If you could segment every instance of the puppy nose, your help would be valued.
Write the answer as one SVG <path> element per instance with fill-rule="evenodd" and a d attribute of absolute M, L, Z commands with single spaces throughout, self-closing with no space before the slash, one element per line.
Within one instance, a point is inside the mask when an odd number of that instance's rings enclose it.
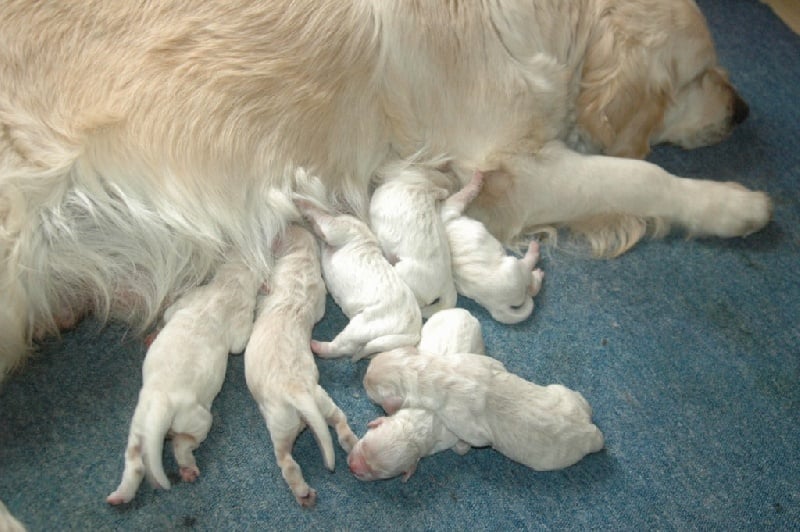
<path fill-rule="evenodd" d="M 733 104 L 733 110 L 732 121 L 733 125 L 738 125 L 745 121 L 749 114 L 749 107 L 747 103 L 740 97 L 736 94 Z"/>

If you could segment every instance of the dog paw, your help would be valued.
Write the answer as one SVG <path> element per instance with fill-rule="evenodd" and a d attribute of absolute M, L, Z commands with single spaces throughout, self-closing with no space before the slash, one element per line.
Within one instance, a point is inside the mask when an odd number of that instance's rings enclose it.
<path fill-rule="evenodd" d="M 305 494 L 295 495 L 296 500 L 302 507 L 307 508 L 313 507 L 315 505 L 317 493 L 313 488 L 308 488 L 308 490 Z"/>
<path fill-rule="evenodd" d="M 762 192 L 749 190 L 734 181 L 725 183 L 714 183 L 714 189 L 703 192 L 699 202 L 700 210 L 695 220 L 688 220 L 687 227 L 692 234 L 717 236 L 725 238 L 749 235 L 763 228 L 770 220 L 772 216 L 772 203 L 768 195 Z"/>
<path fill-rule="evenodd" d="M 185 482 L 193 482 L 199 477 L 200 473 L 198 466 L 184 466 L 180 468 L 180 473 L 181 479 Z"/>

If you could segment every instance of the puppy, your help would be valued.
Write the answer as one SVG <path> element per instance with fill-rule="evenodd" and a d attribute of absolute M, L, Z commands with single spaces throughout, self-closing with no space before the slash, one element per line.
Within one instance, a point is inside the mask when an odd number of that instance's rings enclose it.
<path fill-rule="evenodd" d="M 287 483 L 299 504 L 308 508 L 316 502 L 316 491 L 305 482 L 300 467 L 290 454 L 296 438 L 308 422 L 321 448 L 324 462 L 329 471 L 334 469 L 334 451 L 326 422 L 335 428 L 341 446 L 349 453 L 356 441 L 345 416 L 318 382 L 318 371 L 309 348 L 312 327 L 324 314 L 326 292 L 320 269 L 317 243 L 309 232 L 298 226 L 290 226 L 278 251 L 283 251 L 278 259 L 270 282 L 271 292 L 259 304 L 260 309 L 244 357 L 246 382 L 263 415 L 270 433 L 277 462 Z"/>
<path fill-rule="evenodd" d="M 394 164 L 383 170 L 384 183 L 374 191 L 370 204 L 370 219 L 372 228 L 386 256 L 389 257 L 401 279 L 412 289 L 422 310 L 422 316 L 427 318 L 439 310 L 455 307 L 457 297 L 457 291 L 453 280 L 449 244 L 439 212 L 439 203 L 450 195 L 449 191 L 437 183 L 443 175 L 436 170 L 402 164 Z"/>
<path fill-rule="evenodd" d="M 449 448 L 460 454 L 466 453 L 470 446 L 448 429 L 434 413 L 424 409 L 409 408 L 399 410 L 393 416 L 377 418 L 369 423 L 367 432 L 348 455 L 349 468 L 357 478 L 364 481 L 391 478 L 403 473 L 403 481 L 407 481 L 416 469 L 416 465 L 421 458 Z M 423 326 L 418 350 L 439 355 L 462 352 L 484 353 L 484 345 L 478 320 L 464 309 L 455 308 L 437 312 Z"/>
<path fill-rule="evenodd" d="M 461 308 L 454 308 L 440 311 L 431 316 L 422 327 L 421 334 L 421 339 L 418 345 L 418 350 L 427 353 L 444 355 L 451 353 L 468 353 L 485 354 L 485 350 L 480 323 L 469 311 Z"/>
<path fill-rule="evenodd" d="M 483 183 L 483 174 L 475 172 L 471 181 L 459 191 L 445 201 L 441 213 L 450 247 L 455 284 L 460 293 L 473 299 L 486 308 L 494 319 L 502 323 L 513 324 L 525 320 L 534 309 L 533 297 L 540 291 L 544 272 L 534 268 L 539 256 L 538 242 L 532 241 L 529 245 L 526 255 L 520 259 L 508 255 L 500 242 L 492 236 L 481 222 L 461 215 L 480 191 Z"/>
<path fill-rule="evenodd" d="M 420 353 L 413 348 L 402 348 L 377 355 L 371 362 L 364 377 L 364 384 L 370 398 L 391 414 L 401 408 L 421 408 L 435 413 L 449 430 L 461 440 L 474 447 L 490 446 L 510 458 L 536 470 L 552 470 L 571 466 L 587 454 L 601 450 L 604 443 L 602 432 L 591 422 L 591 408 L 582 395 L 561 385 L 538 386 L 505 370 L 502 364 L 486 356 L 471 354 L 453 354 L 438 356 Z"/>
<path fill-rule="evenodd" d="M 311 341 L 312 351 L 323 358 L 333 358 L 351 354 L 354 361 L 378 352 L 401 346 L 415 346 L 420 339 L 421 313 L 414 294 L 384 257 L 376 239 L 366 224 L 350 215 L 334 215 L 313 201 L 296 196 L 295 203 L 310 223 L 318 237 L 325 243 L 322 250 L 322 263 L 324 279 L 331 294 L 350 320 L 347 326 L 330 342 Z"/>
<path fill-rule="evenodd" d="M 444 425 L 435 414 L 423 409 L 413 408 L 403 408 L 390 417 L 381 417 L 369 422 L 367 433 L 359 440 L 348 457 L 348 465 L 351 471 L 359 480 L 368 481 L 392 478 L 402 474 L 404 482 L 408 480 L 416 469 L 418 461 L 422 458 L 450 448 L 460 454 L 464 454 L 471 448 Z"/>
<path fill-rule="evenodd" d="M 107 498 L 107 502 L 113 505 L 130 502 L 145 475 L 157 487 L 166 489 L 171 486 L 161 464 L 164 436 L 171 435 L 174 454 L 184 481 L 193 482 L 200 473 L 192 453 L 206 437 L 212 423 L 211 404 L 223 384 L 229 352 L 240 352 L 244 349 L 251 331 L 257 290 L 259 283 L 258 276 L 240 262 L 229 262 L 221 266 L 210 283 L 189 291 L 165 312 L 166 323 L 149 348 L 143 364 L 143 384 L 132 420 L 121 483 Z"/>

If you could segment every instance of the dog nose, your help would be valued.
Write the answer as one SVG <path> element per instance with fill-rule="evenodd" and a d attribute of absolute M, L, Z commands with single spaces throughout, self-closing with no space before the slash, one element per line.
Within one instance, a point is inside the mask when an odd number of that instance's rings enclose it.
<path fill-rule="evenodd" d="M 733 104 L 733 110 L 732 121 L 733 125 L 738 125 L 745 121 L 749 114 L 749 107 L 747 103 L 740 97 L 736 94 Z"/>

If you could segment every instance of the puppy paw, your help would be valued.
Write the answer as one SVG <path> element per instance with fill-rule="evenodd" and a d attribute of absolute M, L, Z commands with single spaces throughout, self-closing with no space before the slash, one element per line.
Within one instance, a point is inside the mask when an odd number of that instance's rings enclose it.
<path fill-rule="evenodd" d="M 198 466 L 181 466 L 180 469 L 180 473 L 181 479 L 185 482 L 193 482 L 199 477 L 200 473 Z"/>
<path fill-rule="evenodd" d="M 532 276 L 532 281 L 529 289 L 529 293 L 532 297 L 538 295 L 541 289 L 544 277 L 544 273 L 541 269 L 537 268 L 531 272 Z"/>
<path fill-rule="evenodd" d="M 295 498 L 300 505 L 305 508 L 309 508 L 314 506 L 316 501 L 317 493 L 313 488 L 308 488 L 305 494 L 295 494 Z"/>

